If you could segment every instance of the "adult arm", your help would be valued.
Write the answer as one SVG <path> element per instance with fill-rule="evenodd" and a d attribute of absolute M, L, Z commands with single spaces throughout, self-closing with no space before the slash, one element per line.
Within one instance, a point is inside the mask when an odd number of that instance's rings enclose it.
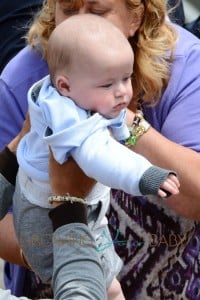
<path fill-rule="evenodd" d="M 54 263 L 52 284 L 53 283 L 54 296 L 56 300 L 69 299 L 85 299 L 89 300 L 96 299 L 102 300 L 106 299 L 106 291 L 105 280 L 99 258 L 96 249 L 95 242 L 87 225 L 87 207 L 85 204 L 68 202 L 51 210 L 49 214 L 52 221 L 54 231 L 53 236 L 53 247 Z"/>
<path fill-rule="evenodd" d="M 143 155 L 153 163 L 163 168 L 167 168 L 175 170 L 178 176 L 180 183 L 180 193 L 165 200 L 165 204 L 167 205 L 177 213 L 187 218 L 198 220 L 200 220 L 200 203 L 199 199 L 200 191 L 200 155 L 195 151 L 171 141 L 167 138 L 151 127 L 138 141 L 137 145 L 132 149 Z"/>
<path fill-rule="evenodd" d="M 26 132 L 28 132 L 30 128 L 29 116 L 28 115 L 26 119 L 24 122 L 22 129 L 18 135 L 0 152 L 0 175 L 1 185 L 0 194 L 1 208 L 10 206 L 7 206 L 12 204 L 12 195 L 14 191 L 14 189 L 15 181 L 18 169 L 18 165 L 16 157 L 16 152 L 17 146 L 19 142 Z M 1 212 L 0 215 L 0 221 L 2 217 L 2 216 Z"/>
<path fill-rule="evenodd" d="M 164 168 L 175 170 L 180 181 L 180 193 L 167 199 L 164 203 L 176 212 L 177 216 L 181 215 L 194 220 L 200 220 L 200 203 L 199 199 L 200 191 L 200 137 L 200 107 L 199 103 L 200 95 L 200 72 L 199 68 L 200 60 L 200 45 L 199 40 L 192 36 L 186 31 L 182 32 L 182 28 L 179 44 L 178 53 L 173 65 L 173 70 L 170 81 L 161 101 L 155 108 L 148 108 L 144 107 L 144 113 L 147 119 L 154 128 L 150 128 L 138 141 L 137 145 L 132 149 L 143 155 L 153 163 Z M 182 35 L 187 35 L 187 43 L 182 40 Z M 129 118 L 129 125 L 133 118 L 133 114 Z M 185 46 L 183 49 L 183 43 Z"/>
<path fill-rule="evenodd" d="M 105 281 L 102 268 L 100 262 L 96 249 L 95 242 L 87 225 L 87 209 L 86 205 L 78 203 L 72 203 L 70 202 L 53 209 L 50 214 L 54 230 L 53 237 L 53 247 L 54 263 L 53 280 L 54 300 L 71 299 L 75 300 L 80 298 L 90 300 L 96 299 L 102 300 L 107 299 Z M 29 300 L 25 297 L 16 297 L 12 295 L 9 290 L 0 290 L 0 298 L 3 300 L 13 300 L 17 299 L 24 300 Z"/>
<path fill-rule="evenodd" d="M 143 107 L 144 116 L 152 126 L 138 141 L 137 145 L 132 149 L 143 155 L 155 165 L 176 171 L 178 177 L 180 181 L 180 193 L 167 199 L 163 204 L 169 206 L 176 214 L 195 220 L 200 220 L 200 154 L 200 107 L 199 103 L 200 95 L 200 44 L 199 40 L 180 27 L 175 27 L 180 33 L 170 76 L 170 80 L 160 102 L 154 107 Z M 133 114 L 129 117 L 128 125 L 132 123 L 133 118 Z"/>
<path fill-rule="evenodd" d="M 25 266 L 20 254 L 19 246 L 17 241 L 13 224 L 13 219 L 12 214 L 6 214 L 8 210 L 12 203 L 12 196 L 14 191 L 14 187 L 15 179 L 18 167 L 15 155 L 14 153 L 16 149 L 15 147 L 17 140 L 16 139 L 8 145 L 8 147 L 3 150 L 0 154 L 0 179 L 1 183 L 0 188 L 0 214 L 1 218 L 3 218 L 0 222 L 0 257 L 5 260 L 9 260 L 12 263 Z"/>

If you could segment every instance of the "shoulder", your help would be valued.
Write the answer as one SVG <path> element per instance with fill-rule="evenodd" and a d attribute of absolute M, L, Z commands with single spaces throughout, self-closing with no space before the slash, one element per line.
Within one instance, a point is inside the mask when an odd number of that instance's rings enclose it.
<path fill-rule="evenodd" d="M 200 125 L 199 120 L 200 108 L 198 99 L 200 99 L 200 40 L 188 31 L 177 25 L 174 25 L 178 33 L 178 38 L 170 71 L 168 84 L 162 95 L 160 102 L 152 109 L 152 108 L 145 107 L 145 113 L 148 121 L 160 132 L 172 140 L 183 145 L 189 145 L 194 149 L 199 151 L 199 139 L 197 134 L 191 134 L 191 128 L 196 128 L 196 132 L 200 132 Z M 173 123 L 175 119 L 177 123 Z"/>
<path fill-rule="evenodd" d="M 48 73 L 48 69 L 47 64 L 42 58 L 40 53 L 33 50 L 27 46 L 16 55 L 6 66 L 1 74 L 0 79 L 0 96 L 1 100 L 0 121 L 0 131 L 4 133 L 0 137 L 0 147 L 8 143 L 9 140 L 14 137 L 21 127 L 27 111 L 27 94 L 30 87 L 37 81 L 44 77 Z"/>
<path fill-rule="evenodd" d="M 46 61 L 44 61 L 40 53 L 34 50 L 27 46 L 16 55 L 6 66 L 1 74 L 0 79 L 0 86 L 2 97 L 4 97 L 4 101 L 11 106 L 15 103 L 23 110 L 25 115 L 27 106 L 27 93 L 30 87 L 37 81 L 44 77 L 48 73 L 48 69 Z"/>
<path fill-rule="evenodd" d="M 5 82 L 7 86 L 13 89 L 14 89 L 20 85 L 24 82 L 26 82 L 30 81 L 32 85 L 32 83 L 38 80 L 42 77 L 47 74 L 48 70 L 47 66 L 46 61 L 44 61 L 39 51 L 34 50 L 32 49 L 28 46 L 27 46 L 19 52 L 6 66 L 2 72 L 1 75 L 1 79 Z"/>
<path fill-rule="evenodd" d="M 177 25 L 174 25 L 178 33 L 178 38 L 174 54 L 173 62 L 172 63 L 170 73 L 170 78 L 167 89 L 166 89 L 164 94 L 167 98 L 168 95 L 171 99 L 177 100 L 179 99 L 178 95 L 182 94 L 184 90 L 187 90 L 187 93 L 189 93 L 197 88 L 200 89 L 199 83 L 200 73 L 200 40 L 195 36 L 183 28 Z"/>
<path fill-rule="evenodd" d="M 194 57 L 198 58 L 200 62 L 200 39 L 199 39 L 191 33 L 185 29 L 179 26 L 174 24 L 174 26 L 176 30 L 178 33 L 178 38 L 175 51 L 174 57 L 174 61 L 175 63 L 180 61 L 182 63 L 183 61 L 185 65 L 192 57 L 193 59 L 191 62 L 192 62 L 194 66 L 196 65 L 195 60 L 194 62 Z M 196 68 L 198 68 L 199 69 L 197 64 Z"/>

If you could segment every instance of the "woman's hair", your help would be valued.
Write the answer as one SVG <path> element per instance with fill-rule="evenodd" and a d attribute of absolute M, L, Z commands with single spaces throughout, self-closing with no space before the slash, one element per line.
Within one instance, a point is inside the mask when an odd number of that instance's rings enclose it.
<path fill-rule="evenodd" d="M 169 80 L 171 62 L 172 64 L 173 54 L 177 38 L 177 34 L 174 28 L 166 21 L 167 9 L 166 0 L 124 0 L 128 8 L 136 19 L 142 12 L 142 19 L 140 27 L 133 37 L 129 39 L 129 41 L 133 49 L 135 58 L 134 61 L 134 69 L 132 81 L 133 89 L 133 101 L 135 102 L 142 101 L 154 105 L 159 101 L 163 91 L 166 87 Z M 28 33 L 27 38 L 28 43 L 34 48 L 38 48 L 38 44 L 45 60 L 46 58 L 47 43 L 51 33 L 55 27 L 55 0 L 45 0 L 41 11 L 36 17 Z M 56 0 L 66 6 L 66 11 L 75 13 L 84 4 L 84 0 Z"/>

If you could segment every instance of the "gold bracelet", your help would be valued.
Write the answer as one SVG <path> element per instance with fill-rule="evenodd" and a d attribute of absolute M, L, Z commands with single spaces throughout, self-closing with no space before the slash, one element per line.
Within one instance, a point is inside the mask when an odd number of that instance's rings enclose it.
<path fill-rule="evenodd" d="M 30 265 L 28 263 L 25 257 L 24 256 L 23 251 L 20 247 L 20 253 L 19 251 L 21 260 L 23 262 L 23 266 L 25 266 L 28 270 L 32 271 L 32 269 Z"/>
<path fill-rule="evenodd" d="M 49 197 L 48 200 L 51 205 L 54 202 L 67 202 L 76 203 L 74 202 L 84 204 L 86 205 L 87 203 L 84 199 L 76 197 L 75 197 L 68 195 L 58 196 L 60 195 L 56 196 L 53 195 Z"/>
<path fill-rule="evenodd" d="M 148 129 L 152 126 L 144 119 L 143 114 L 141 111 L 138 111 L 135 116 L 133 122 L 132 126 L 130 127 L 129 128 L 130 135 L 128 139 L 126 139 L 125 144 L 126 146 L 130 147 L 136 145 L 137 140 L 146 132 L 148 131 Z"/>

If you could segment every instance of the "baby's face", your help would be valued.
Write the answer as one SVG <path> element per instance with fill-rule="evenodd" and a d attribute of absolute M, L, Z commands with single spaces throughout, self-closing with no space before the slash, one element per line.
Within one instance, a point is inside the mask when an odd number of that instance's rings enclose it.
<path fill-rule="evenodd" d="M 84 109 L 98 112 L 107 118 L 113 118 L 117 116 L 121 110 L 127 107 L 132 98 L 132 91 L 131 78 L 133 70 L 133 61 L 134 59 L 132 51 L 127 47 L 120 49 L 110 51 L 96 49 L 86 56 L 81 58 L 78 64 L 76 60 L 77 67 L 74 68 L 70 75 L 70 96 L 76 103 L 76 104 Z"/>

